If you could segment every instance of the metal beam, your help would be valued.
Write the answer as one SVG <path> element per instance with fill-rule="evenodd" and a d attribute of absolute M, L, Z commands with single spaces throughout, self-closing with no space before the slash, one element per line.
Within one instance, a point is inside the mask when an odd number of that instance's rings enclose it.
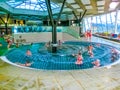
<path fill-rule="evenodd" d="M 82 14 L 81 13 L 80 11 L 79 20 L 80 20 Z"/>
<path fill-rule="evenodd" d="M 78 21 L 78 18 L 74 11 L 71 12 L 74 14 L 74 15 L 77 21 Z"/>
<path fill-rule="evenodd" d="M 71 9 L 73 10 L 71 11 L 74 11 L 77 15 L 78 11 L 76 9 L 71 6 L 72 5 L 66 2 L 66 6 Z"/>
<path fill-rule="evenodd" d="M 80 19 L 80 23 L 81 22 L 83 18 L 87 11 L 86 9 Z"/>
<path fill-rule="evenodd" d="M 53 20 L 51 7 L 50 2 L 50 0 L 45 0 L 48 12 L 49 16 L 52 26 L 54 26 L 54 21 Z"/>
<path fill-rule="evenodd" d="M 57 25 L 62 13 L 66 0 L 64 0 L 62 6 L 59 14 L 57 18 L 56 27 Z"/>
<path fill-rule="evenodd" d="M 111 0 L 105 0 L 104 11 L 106 14 L 109 10 L 109 6 L 111 2 Z"/>
<path fill-rule="evenodd" d="M 98 13 L 97 8 L 97 0 L 90 0 L 90 4 L 91 4 L 93 8 L 93 11 L 96 15 Z"/>
<path fill-rule="evenodd" d="M 8 23 L 9 17 L 10 19 L 10 14 L 7 14 L 7 18 L 6 22 Z"/>
<path fill-rule="evenodd" d="M 75 0 L 76 2 L 80 7 L 81 8 L 84 10 L 86 9 L 85 6 L 81 1 L 82 0 Z"/>
<path fill-rule="evenodd" d="M 6 26 L 8 26 L 6 21 L 5 26 L 6 34 L 8 34 L 8 27 Z"/>
<path fill-rule="evenodd" d="M 5 24 L 5 22 L 2 17 L 0 17 L 1 21 Z"/>
<path fill-rule="evenodd" d="M 56 37 L 57 39 L 56 32 L 56 26 L 54 25 L 54 21 L 53 20 L 51 7 L 50 2 L 50 0 L 45 0 L 46 2 L 46 4 L 49 16 L 52 26 L 52 53 L 56 53 L 57 51 L 57 49 L 56 44 L 57 42 Z"/>

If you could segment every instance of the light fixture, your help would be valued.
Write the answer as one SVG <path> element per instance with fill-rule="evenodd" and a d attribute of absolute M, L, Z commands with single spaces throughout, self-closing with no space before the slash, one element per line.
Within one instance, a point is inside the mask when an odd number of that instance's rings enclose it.
<path fill-rule="evenodd" d="M 58 24 L 61 24 L 61 21 L 59 21 Z"/>
<path fill-rule="evenodd" d="M 118 6 L 119 2 L 111 2 L 109 6 L 111 8 L 109 9 L 114 9 Z"/>
<path fill-rule="evenodd" d="M 74 21 L 71 22 L 74 23 Z"/>

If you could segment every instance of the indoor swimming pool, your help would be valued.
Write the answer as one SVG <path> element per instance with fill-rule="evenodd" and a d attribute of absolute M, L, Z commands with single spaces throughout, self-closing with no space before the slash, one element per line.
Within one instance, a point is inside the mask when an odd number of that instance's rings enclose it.
<path fill-rule="evenodd" d="M 94 66 L 94 64 L 92 62 L 96 61 L 98 58 L 100 61 L 100 66 L 98 67 L 106 66 L 111 64 L 119 60 L 120 53 L 118 49 L 112 46 L 104 44 L 92 42 L 88 42 L 72 41 L 67 41 L 61 44 L 63 45 L 57 45 L 57 51 L 56 53 L 52 53 L 50 47 L 46 47 L 46 43 L 45 42 L 29 44 L 25 45 L 21 45 L 17 48 L 18 47 L 13 48 L 6 53 L 5 56 L 9 61 L 15 65 L 20 66 L 26 67 L 25 65 L 26 61 L 28 61 L 32 64 L 27 68 L 37 69 L 52 70 L 69 70 L 86 69 L 93 68 Z M 77 57 L 73 55 L 77 55 L 79 52 L 81 53 L 83 58 L 82 62 L 84 62 L 81 64 L 76 64 L 77 58 Z M 93 51 L 93 57 L 90 56 L 88 52 L 88 46 L 90 46 L 90 44 L 93 48 L 92 53 Z M 31 53 L 31 55 L 27 55 L 26 52 L 28 49 Z M 115 53 L 115 54 L 111 51 L 114 49 L 117 53 Z M 113 59 L 114 54 L 115 56 Z"/>

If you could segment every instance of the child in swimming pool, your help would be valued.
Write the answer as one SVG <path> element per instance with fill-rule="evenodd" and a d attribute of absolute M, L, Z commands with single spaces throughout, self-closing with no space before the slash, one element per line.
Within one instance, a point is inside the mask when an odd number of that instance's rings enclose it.
<path fill-rule="evenodd" d="M 81 53 L 79 52 L 77 56 L 77 62 L 76 60 L 75 64 L 83 64 L 83 58 Z"/>
<path fill-rule="evenodd" d="M 27 57 L 28 56 L 31 56 L 32 54 L 29 48 L 26 52 Z"/>

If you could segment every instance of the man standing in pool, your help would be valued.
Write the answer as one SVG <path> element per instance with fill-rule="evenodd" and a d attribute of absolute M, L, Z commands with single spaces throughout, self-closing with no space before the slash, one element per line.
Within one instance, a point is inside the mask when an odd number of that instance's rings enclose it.
<path fill-rule="evenodd" d="M 88 47 L 88 53 L 90 56 L 91 57 L 95 56 L 93 54 L 93 47 L 94 46 L 90 45 Z"/>

